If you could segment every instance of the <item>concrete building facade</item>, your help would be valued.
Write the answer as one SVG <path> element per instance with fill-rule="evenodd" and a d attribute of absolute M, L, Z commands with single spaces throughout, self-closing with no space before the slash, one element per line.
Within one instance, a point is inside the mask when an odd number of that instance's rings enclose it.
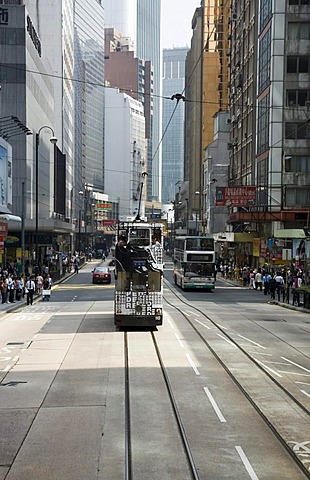
<path fill-rule="evenodd" d="M 145 124 L 144 113 L 142 104 L 125 93 L 122 93 L 117 89 L 110 88 L 106 90 L 105 141 L 105 191 L 109 196 L 109 200 L 119 204 L 119 220 L 125 221 L 136 216 L 140 205 L 140 216 L 144 216 L 145 208 L 146 183 L 145 178 L 146 153 Z"/>

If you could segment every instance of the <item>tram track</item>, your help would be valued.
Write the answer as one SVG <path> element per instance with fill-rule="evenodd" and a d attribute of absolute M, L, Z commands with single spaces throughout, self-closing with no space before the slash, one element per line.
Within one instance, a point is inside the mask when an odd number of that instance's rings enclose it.
<path fill-rule="evenodd" d="M 178 311 L 195 332 L 216 359 L 255 409 L 260 416 L 276 436 L 295 462 L 307 476 L 310 479 L 310 470 L 307 461 L 303 463 L 303 459 L 298 456 L 292 447 L 282 436 L 273 423 L 263 411 L 255 400 L 243 386 L 236 376 L 227 365 L 215 350 L 210 343 L 199 330 L 189 316 L 182 308 L 174 304 L 164 294 L 163 299 L 168 305 Z M 192 312 L 196 312 L 213 325 L 220 333 L 220 334 L 236 347 L 248 360 L 273 382 L 273 384 L 283 392 L 294 404 L 298 408 L 308 416 L 310 413 L 309 409 L 302 403 L 270 373 L 250 354 L 223 328 L 215 321 L 207 315 L 199 308 L 188 302 L 180 295 L 176 292 L 174 287 L 166 280 L 164 280 L 164 285 L 176 299 L 184 305 L 190 308 Z"/>
<path fill-rule="evenodd" d="M 125 480 L 133 480 L 134 476 L 134 456 L 132 450 L 132 437 L 134 433 L 132 429 L 131 414 L 132 409 L 134 408 L 131 403 L 130 386 L 130 352 L 130 336 L 126 330 L 124 333 L 124 351 L 125 359 L 124 363 L 125 371 L 125 445 Z M 154 348 L 168 397 L 170 401 L 171 407 L 174 414 L 174 419 L 178 429 L 181 441 L 183 445 L 183 450 L 186 458 L 186 462 L 190 473 L 190 478 L 193 480 L 199 480 L 199 476 L 189 444 L 181 417 L 169 378 L 161 356 L 160 350 L 154 332 L 150 332 L 151 337 Z"/>

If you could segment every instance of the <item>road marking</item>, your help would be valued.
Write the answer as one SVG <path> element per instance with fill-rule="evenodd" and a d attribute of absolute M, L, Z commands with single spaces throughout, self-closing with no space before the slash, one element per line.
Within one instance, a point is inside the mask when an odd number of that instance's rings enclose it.
<path fill-rule="evenodd" d="M 295 381 L 296 384 L 298 384 L 310 386 L 310 383 L 303 382 Z"/>
<path fill-rule="evenodd" d="M 195 371 L 196 375 L 200 375 L 200 374 L 197 368 L 194 363 L 189 354 L 186 354 L 186 359 L 187 357 L 188 361 L 193 369 Z"/>
<path fill-rule="evenodd" d="M 235 344 L 225 337 L 220 334 L 216 334 L 228 343 L 236 348 L 238 348 Z"/>
<path fill-rule="evenodd" d="M 310 394 L 303 390 L 300 390 L 300 391 L 310 398 Z"/>
<path fill-rule="evenodd" d="M 258 343 L 251 340 L 246 337 L 242 336 L 243 335 L 238 334 L 239 337 L 244 339 L 255 345 L 259 347 L 260 348 L 265 349 L 267 348 L 259 344 Z"/>
<path fill-rule="evenodd" d="M 174 329 L 174 326 L 171 321 L 169 317 L 167 317 L 167 320 L 171 328 Z"/>
<path fill-rule="evenodd" d="M 9 371 L 10 370 L 12 366 L 11 365 L 7 365 L 3 370 L 5 372 Z"/>
<path fill-rule="evenodd" d="M 301 369 L 306 371 L 310 373 L 310 370 L 290 360 L 284 357 L 280 357 L 284 360 L 296 366 Z"/>
<path fill-rule="evenodd" d="M 66 316 L 89 315 L 94 315 L 113 314 L 113 310 L 108 310 L 110 311 L 97 311 L 91 312 L 93 311 L 81 312 L 63 312 L 65 311 L 60 312 L 56 312 L 55 311 L 54 316 Z"/>
<path fill-rule="evenodd" d="M 221 422 L 225 422 L 226 424 L 226 421 L 220 410 L 211 393 L 208 387 L 204 387 L 204 390 L 209 399 L 211 404 L 215 411 L 220 421 Z"/>
<path fill-rule="evenodd" d="M 184 345 L 179 336 L 175 333 L 175 335 L 177 339 L 178 342 L 183 349 L 184 347 Z"/>
<path fill-rule="evenodd" d="M 288 363 L 280 362 L 271 361 L 265 360 L 265 362 L 269 364 L 282 365 L 289 365 Z"/>
<path fill-rule="evenodd" d="M 255 352 L 255 355 L 260 355 L 271 356 L 273 355 L 265 352 Z"/>
<path fill-rule="evenodd" d="M 259 479 L 255 473 L 254 470 L 246 456 L 241 446 L 235 446 L 236 449 L 246 469 L 252 480 L 259 480 Z"/>
<path fill-rule="evenodd" d="M 252 357 L 255 361 L 261 365 L 267 370 L 268 370 L 280 378 L 282 378 L 282 375 L 281 375 L 266 365 L 265 364 L 254 357 Z M 282 371 L 281 373 L 283 373 Z"/>
<path fill-rule="evenodd" d="M 292 375 L 299 375 L 303 376 L 310 377 L 310 375 L 303 373 L 296 372 L 284 371 L 279 371 L 280 373 Z"/>
<path fill-rule="evenodd" d="M 212 328 L 208 326 L 202 322 L 197 319 L 194 319 L 194 321 L 195 321 L 203 326 L 208 329 L 210 329 Z"/>
<path fill-rule="evenodd" d="M 220 324 L 216 323 L 217 326 L 225 330 L 229 329 L 228 328 Z"/>

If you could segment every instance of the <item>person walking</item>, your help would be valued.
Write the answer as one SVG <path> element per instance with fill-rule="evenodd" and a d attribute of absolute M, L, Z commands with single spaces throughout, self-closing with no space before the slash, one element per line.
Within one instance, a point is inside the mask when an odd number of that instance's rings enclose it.
<path fill-rule="evenodd" d="M 79 272 L 79 259 L 76 257 L 75 256 L 74 263 L 74 272 L 78 274 Z"/>
<path fill-rule="evenodd" d="M 267 272 L 263 275 L 262 279 L 264 290 L 264 295 L 267 295 L 269 292 L 269 284 L 271 279 L 271 275 Z"/>
<path fill-rule="evenodd" d="M 9 302 L 11 303 L 15 303 L 15 280 L 10 273 L 8 280 L 8 284 Z"/>
<path fill-rule="evenodd" d="M 27 305 L 32 305 L 33 303 L 33 297 L 35 290 L 35 283 L 32 278 L 31 276 L 27 281 L 26 284 L 27 301 Z"/>
<path fill-rule="evenodd" d="M 255 289 L 258 290 L 258 288 L 261 292 L 262 290 L 262 275 L 260 269 L 259 269 L 255 275 Z"/>

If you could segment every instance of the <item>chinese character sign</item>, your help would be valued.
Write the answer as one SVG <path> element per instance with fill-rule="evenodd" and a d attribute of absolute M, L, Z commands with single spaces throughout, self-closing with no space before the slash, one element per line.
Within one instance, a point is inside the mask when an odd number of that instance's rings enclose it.
<path fill-rule="evenodd" d="M 216 187 L 216 206 L 241 206 L 245 207 L 252 206 L 256 204 L 256 187 L 248 186 L 239 186 L 237 187 Z"/>
<path fill-rule="evenodd" d="M 6 8 L 0 8 L 0 25 L 8 25 L 8 19 L 9 21 L 8 14 L 8 9 Z"/>

